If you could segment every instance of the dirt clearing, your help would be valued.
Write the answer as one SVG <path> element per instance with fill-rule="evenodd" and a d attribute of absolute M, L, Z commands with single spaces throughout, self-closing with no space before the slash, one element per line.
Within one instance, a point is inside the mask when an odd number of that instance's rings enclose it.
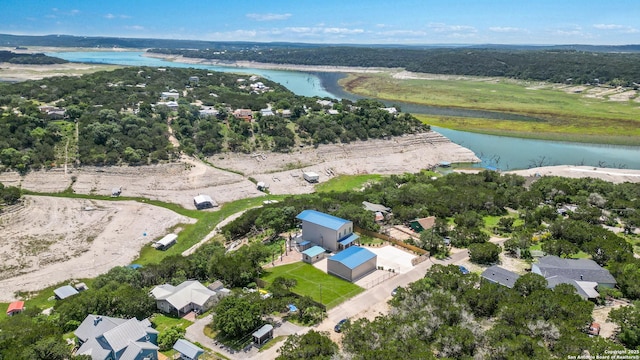
<path fill-rule="evenodd" d="M 105 201 L 34 196 L 24 196 L 24 205 L 14 207 L 0 216 L 0 268 L 0 301 L 12 301 L 15 291 L 34 291 L 70 279 L 94 277 L 116 266 L 126 265 L 139 255 L 139 251 L 143 245 L 165 234 L 168 228 L 180 223 L 192 223 L 193 219 L 182 216 L 162 208 L 130 201 Z"/>

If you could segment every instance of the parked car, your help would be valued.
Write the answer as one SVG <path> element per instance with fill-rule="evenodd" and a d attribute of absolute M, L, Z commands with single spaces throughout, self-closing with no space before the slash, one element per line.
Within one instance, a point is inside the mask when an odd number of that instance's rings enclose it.
<path fill-rule="evenodd" d="M 396 295 L 398 291 L 399 287 L 397 287 L 393 289 L 391 293 L 392 296 L 396 296 Z"/>
<path fill-rule="evenodd" d="M 466 275 L 470 273 L 468 269 L 465 267 L 461 265 L 457 266 L 459 267 L 460 271 L 463 275 Z"/>
<path fill-rule="evenodd" d="M 347 319 L 342 319 L 335 325 L 334 330 L 335 332 L 340 333 L 341 331 L 342 326 L 349 320 Z"/>

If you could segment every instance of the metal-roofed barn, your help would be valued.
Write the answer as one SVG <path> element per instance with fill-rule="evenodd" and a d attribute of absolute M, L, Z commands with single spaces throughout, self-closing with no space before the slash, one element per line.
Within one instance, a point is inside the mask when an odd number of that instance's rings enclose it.
<path fill-rule="evenodd" d="M 328 273 L 351 282 L 355 281 L 376 270 L 377 266 L 377 255 L 374 253 L 364 248 L 357 246 L 352 246 L 329 258 L 327 262 L 327 271 Z"/>

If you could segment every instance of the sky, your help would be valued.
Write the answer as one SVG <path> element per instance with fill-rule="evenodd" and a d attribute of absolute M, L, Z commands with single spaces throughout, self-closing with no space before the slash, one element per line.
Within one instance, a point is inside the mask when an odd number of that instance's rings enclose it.
<path fill-rule="evenodd" d="M 640 0 L 343 0 L 226 0 L 152 0 L 0 0 L 0 33 L 20 35 L 38 35 L 61 34 L 65 35 L 231 41 L 378 44 L 525 44 L 540 45 L 573 44 L 610 45 L 640 44 Z"/>

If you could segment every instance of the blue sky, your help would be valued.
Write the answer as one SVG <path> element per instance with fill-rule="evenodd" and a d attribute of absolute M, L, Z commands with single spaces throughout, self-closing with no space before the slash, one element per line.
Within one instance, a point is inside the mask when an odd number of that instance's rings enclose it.
<path fill-rule="evenodd" d="M 386 44 L 481 44 L 488 43 L 511 44 L 640 44 L 640 0 L 385 0 L 325 0 L 319 1 L 297 0 L 199 0 L 153 0 L 0 0 L 0 33 L 31 35 L 60 34 L 87 36 L 106 36 L 233 41 L 333 43 Z"/>

